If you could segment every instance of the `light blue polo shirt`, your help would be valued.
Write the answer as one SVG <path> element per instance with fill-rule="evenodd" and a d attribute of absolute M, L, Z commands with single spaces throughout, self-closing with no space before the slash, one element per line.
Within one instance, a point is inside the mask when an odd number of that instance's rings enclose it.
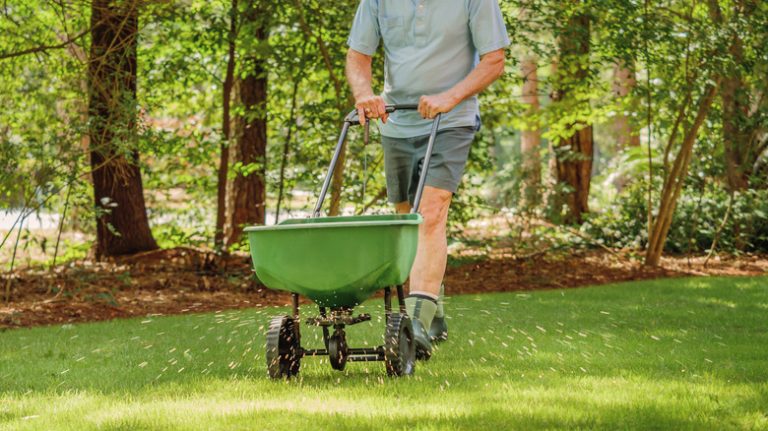
<path fill-rule="evenodd" d="M 510 42 L 497 0 L 361 0 L 352 27 L 347 43 L 354 50 L 370 56 L 374 55 L 380 40 L 383 40 L 385 57 L 385 81 L 382 95 L 387 104 L 418 103 L 420 96 L 440 93 L 450 88 L 465 78 L 477 64 L 481 55 L 508 46 Z M 391 115 L 387 123 L 380 126 L 383 136 L 398 138 L 414 137 L 429 134 L 432 121 L 421 118 L 417 111 L 398 111 Z M 440 128 L 475 126 L 479 117 L 477 96 L 472 96 L 459 104 L 441 119 Z"/>

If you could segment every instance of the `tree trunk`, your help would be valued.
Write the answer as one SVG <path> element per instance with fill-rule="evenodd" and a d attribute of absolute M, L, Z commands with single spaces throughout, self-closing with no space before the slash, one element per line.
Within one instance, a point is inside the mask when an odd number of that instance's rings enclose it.
<path fill-rule="evenodd" d="M 91 44 L 88 74 L 89 94 L 89 140 L 95 203 L 97 210 L 97 237 L 95 252 L 97 258 L 127 254 L 156 249 L 157 245 L 150 230 L 146 213 L 136 140 L 136 74 L 137 58 L 136 53 L 138 25 L 138 0 L 122 2 L 117 5 L 108 0 L 93 0 L 91 20 Z"/>
<path fill-rule="evenodd" d="M 267 73 L 264 59 L 258 54 L 251 54 L 243 57 L 241 64 L 242 71 L 238 85 L 238 97 L 244 111 L 238 119 L 238 132 L 231 156 L 233 164 L 239 166 L 232 181 L 230 200 L 227 208 L 229 229 L 227 237 L 227 245 L 241 241 L 243 226 L 250 224 L 265 224 L 266 186 L 265 182 L 266 166 L 267 125 L 266 114 L 267 88 Z M 260 0 L 251 0 L 242 15 L 243 27 L 253 32 L 247 37 L 253 37 L 261 43 L 267 39 L 264 5 Z"/>
<path fill-rule="evenodd" d="M 588 212 L 588 201 L 591 177 L 593 153 L 593 126 L 582 121 L 576 121 L 568 127 L 571 133 L 569 137 L 560 139 L 555 145 L 557 179 L 559 184 L 568 186 L 569 190 L 563 193 L 558 203 L 558 208 L 564 203 L 568 209 L 564 222 L 570 224 L 582 222 L 583 213 Z M 555 86 L 552 96 L 554 102 L 565 102 L 574 106 L 578 103 L 588 103 L 588 101 L 576 101 L 571 93 L 588 80 L 589 71 L 590 33 L 590 17 L 581 11 L 570 16 L 558 41 L 560 56 L 556 69 Z"/>
<path fill-rule="evenodd" d="M 535 121 L 529 122 L 521 132 L 521 150 L 524 185 L 523 195 L 525 207 L 537 206 L 540 202 L 541 170 L 539 152 L 541 141 L 541 131 L 538 118 L 539 108 L 537 66 L 537 57 L 533 55 L 524 55 L 521 61 L 521 72 L 523 80 L 522 91 L 522 103 L 528 105 L 526 114 L 528 118 L 534 117 Z"/>
<path fill-rule="evenodd" d="M 646 252 L 645 264 L 649 266 L 657 266 L 660 260 L 675 210 L 676 204 L 686 176 L 698 130 L 706 118 L 717 91 L 717 85 L 708 85 L 700 99 L 696 116 L 692 125 L 685 135 L 672 167 L 665 179 L 658 212 L 649 235 L 649 240 Z"/>
<path fill-rule="evenodd" d="M 722 129 L 726 163 L 727 182 L 730 192 L 736 192 L 746 190 L 749 186 L 749 175 L 756 159 L 751 157 L 752 131 L 748 128 L 749 118 L 749 105 L 748 88 L 745 83 L 739 68 L 743 59 L 743 48 L 742 43 L 738 35 L 734 35 L 729 51 L 735 64 L 729 67 L 721 82 L 720 93 L 722 104 Z"/>
<path fill-rule="evenodd" d="M 577 224 L 582 222 L 583 215 L 589 211 L 588 202 L 590 187 L 592 164 L 593 145 L 592 126 L 584 126 L 568 138 L 560 141 L 558 146 L 569 150 L 564 154 L 559 152 L 556 158 L 558 183 L 568 185 L 571 190 L 565 193 L 565 203 L 568 207 L 568 212 L 564 220 L 565 224 Z"/>
<path fill-rule="evenodd" d="M 555 212 L 560 213 L 562 197 L 558 190 L 557 160 L 555 143 L 553 139 L 547 140 L 547 149 L 549 156 L 547 161 L 546 192 L 545 202 L 550 206 L 558 205 Z M 555 82 L 559 72 L 559 66 L 558 59 L 555 55 L 550 64 L 551 89 L 550 98 L 553 102 L 557 96 L 557 91 Z"/>
<path fill-rule="evenodd" d="M 731 29 L 731 41 L 728 52 L 731 58 L 731 63 L 720 76 L 720 92 L 722 104 L 722 118 L 727 180 L 729 191 L 734 192 L 745 190 L 749 187 L 749 177 L 759 154 L 754 150 L 755 142 L 752 138 L 754 130 L 749 127 L 749 119 L 750 103 L 749 96 L 750 86 L 745 83 L 740 69 L 744 62 L 744 52 L 743 43 L 739 34 Z M 756 1 L 738 1 L 733 4 L 733 17 L 727 21 L 720 7 L 720 3 L 715 0 L 709 0 L 707 4 L 710 18 L 719 27 L 728 28 L 732 25 L 729 21 L 736 21 L 751 13 L 758 6 Z"/>
<path fill-rule="evenodd" d="M 636 79 L 630 66 L 619 60 L 614 64 L 612 88 L 613 94 L 616 98 L 625 99 L 630 95 L 636 85 Z M 613 123 L 613 127 L 619 149 L 631 147 L 636 147 L 640 145 L 640 135 L 632 127 L 628 116 L 623 109 L 622 111 L 616 115 Z M 623 104 L 631 109 L 634 109 L 634 103 Z"/>
<path fill-rule="evenodd" d="M 286 123 L 286 136 L 284 141 L 280 166 L 278 185 L 278 194 L 275 209 L 275 216 L 274 223 L 277 224 L 279 219 L 285 184 L 285 171 L 287 164 L 289 155 L 292 132 L 296 122 L 296 109 L 299 86 L 301 79 L 295 76 L 292 91 L 291 102 L 288 120 Z"/>
<path fill-rule="evenodd" d="M 217 207 L 214 243 L 215 248 L 222 249 L 224 245 L 224 229 L 226 214 L 227 181 L 229 162 L 229 143 L 231 136 L 231 118 L 230 114 L 231 100 L 234 79 L 236 36 L 238 0 L 232 0 L 231 4 L 230 27 L 228 37 L 228 61 L 223 84 L 222 103 L 222 142 L 220 146 L 220 161 L 217 176 Z"/>
<path fill-rule="evenodd" d="M 736 30 L 731 30 L 731 40 L 727 51 L 732 60 L 719 77 L 722 112 L 722 126 L 727 184 L 731 195 L 747 189 L 758 157 L 753 139 L 755 130 L 754 125 L 750 126 L 750 97 L 751 85 L 746 83 L 742 74 L 742 68 L 744 64 L 744 49 L 741 36 Z M 717 0 L 708 0 L 708 6 L 710 17 L 717 27 L 732 28 L 734 22 L 744 19 L 744 15 L 748 15 L 758 6 L 756 1 L 737 1 L 732 4 L 734 14 L 727 22 Z M 737 223 L 734 228 L 735 247 L 741 250 L 744 246 L 742 227 Z"/>
<path fill-rule="evenodd" d="M 636 79 L 631 67 L 622 60 L 618 60 L 614 63 L 612 86 L 612 92 L 619 105 L 619 112 L 615 115 L 612 126 L 612 130 L 616 143 L 616 148 L 619 152 L 626 149 L 640 146 L 640 134 L 633 128 L 628 111 L 632 112 L 636 112 L 637 106 L 636 100 L 631 94 L 636 85 Z M 631 175 L 625 174 L 618 176 L 613 180 L 613 184 L 620 193 L 632 179 Z"/>

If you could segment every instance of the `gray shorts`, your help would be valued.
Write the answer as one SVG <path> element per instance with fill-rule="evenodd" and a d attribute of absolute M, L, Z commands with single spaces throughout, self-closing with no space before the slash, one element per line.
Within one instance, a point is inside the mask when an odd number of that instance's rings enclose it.
<path fill-rule="evenodd" d="M 398 203 L 408 201 L 413 205 L 420 173 L 426 151 L 429 135 L 408 138 L 395 138 L 382 136 L 388 199 L 390 203 Z M 442 129 L 438 132 L 426 180 L 426 185 L 445 190 L 455 193 L 460 183 L 476 128 L 471 126 Z"/>

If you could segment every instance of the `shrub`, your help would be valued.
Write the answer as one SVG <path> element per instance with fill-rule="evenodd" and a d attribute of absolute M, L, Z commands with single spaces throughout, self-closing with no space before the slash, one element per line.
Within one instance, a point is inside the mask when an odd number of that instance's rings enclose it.
<path fill-rule="evenodd" d="M 679 253 L 708 251 L 728 211 L 728 218 L 720 233 L 717 249 L 728 252 L 768 252 L 768 190 L 752 190 L 736 193 L 731 198 L 725 190 L 712 186 L 707 186 L 700 190 L 686 188 L 679 198 L 665 247 L 666 252 Z M 602 213 L 592 215 L 582 227 L 583 231 L 596 238 L 601 239 L 608 247 L 639 249 L 645 247 L 647 240 L 647 189 L 644 184 L 638 183 L 629 187 L 608 207 Z"/>

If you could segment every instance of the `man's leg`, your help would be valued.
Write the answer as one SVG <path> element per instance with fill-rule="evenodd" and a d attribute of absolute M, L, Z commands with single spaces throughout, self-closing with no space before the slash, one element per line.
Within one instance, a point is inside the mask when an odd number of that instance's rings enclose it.
<path fill-rule="evenodd" d="M 420 212 L 425 220 L 419 229 L 419 240 L 417 252 L 410 276 L 410 291 L 406 304 L 409 314 L 414 320 L 414 331 L 418 348 L 428 355 L 431 351 L 431 344 L 428 333 L 437 309 L 437 302 L 447 262 L 447 237 L 446 232 L 447 216 L 452 196 L 452 192 L 429 186 L 425 186 L 420 207 Z M 407 201 L 396 204 L 397 213 L 405 213 L 410 211 L 410 206 Z"/>
<path fill-rule="evenodd" d="M 410 293 L 422 294 L 437 299 L 447 263 L 447 237 L 446 232 L 447 216 L 452 197 L 452 192 L 429 186 L 425 186 L 420 207 L 420 213 L 425 220 L 419 229 L 418 251 L 410 275 Z M 398 213 L 408 213 L 411 208 L 407 201 L 395 205 Z"/>
<path fill-rule="evenodd" d="M 421 356 L 428 356 L 431 351 L 431 340 L 440 341 L 448 338 L 444 312 L 439 305 L 441 301 L 441 287 L 447 261 L 447 247 L 446 228 L 447 216 L 452 197 L 459 185 L 475 132 L 475 127 L 461 127 L 441 130 L 436 140 L 428 172 L 427 185 L 424 189 L 420 209 L 424 221 L 419 230 L 419 242 L 417 252 L 410 276 L 410 293 L 406 301 L 406 309 L 412 320 L 417 349 Z M 412 207 L 406 201 L 415 194 L 428 137 L 401 139 L 382 137 L 385 156 L 385 167 L 387 171 L 387 191 L 390 202 L 396 202 L 396 210 L 400 213 L 408 213 Z"/>

